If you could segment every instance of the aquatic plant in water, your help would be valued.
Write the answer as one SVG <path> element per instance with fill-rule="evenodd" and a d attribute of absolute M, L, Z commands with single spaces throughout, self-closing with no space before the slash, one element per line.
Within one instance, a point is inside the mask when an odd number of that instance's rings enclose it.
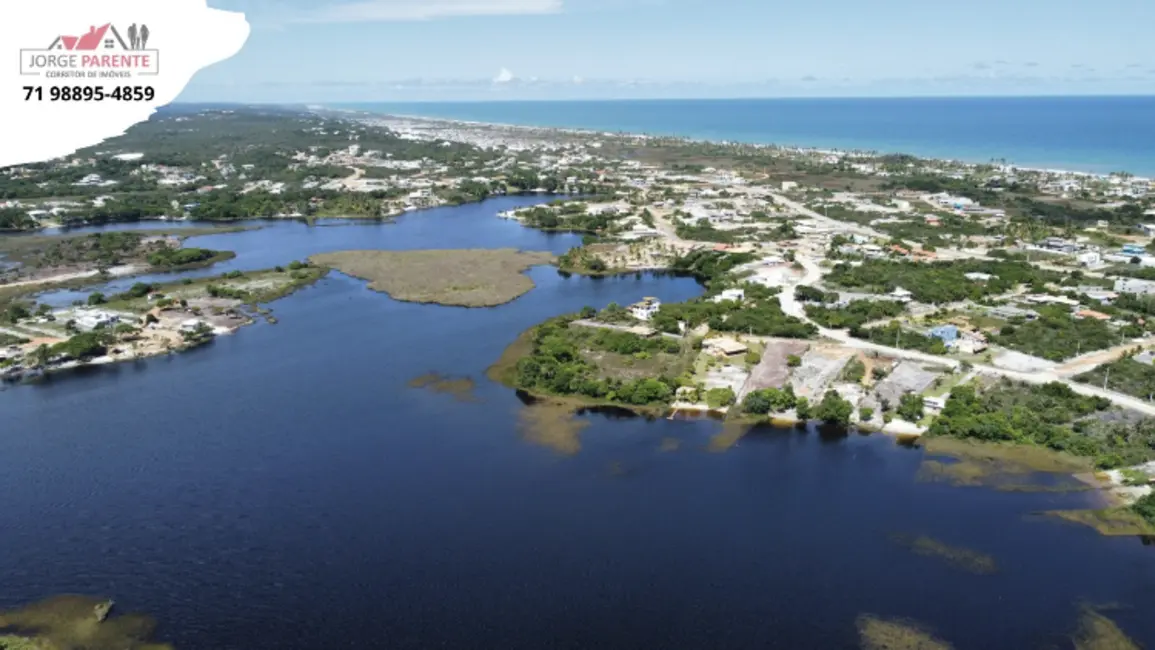
<path fill-rule="evenodd" d="M 858 617 L 857 623 L 861 644 L 864 650 L 951 650 L 952 646 L 948 643 L 935 637 L 932 633 L 913 621 L 898 619 L 887 620 L 871 615 L 865 614 Z"/>
<path fill-rule="evenodd" d="M 22 608 L 0 613 L 0 644 L 3 650 L 172 650 L 171 645 L 154 643 L 149 640 L 155 628 L 155 622 L 149 617 L 138 614 L 111 615 L 112 602 L 106 599 L 74 595 L 63 595 L 35 603 Z"/>

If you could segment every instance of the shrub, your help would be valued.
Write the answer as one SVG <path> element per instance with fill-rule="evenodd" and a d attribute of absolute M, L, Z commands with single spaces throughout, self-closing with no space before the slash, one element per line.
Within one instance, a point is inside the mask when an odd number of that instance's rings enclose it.
<path fill-rule="evenodd" d="M 733 390 L 729 387 L 710 389 L 706 394 L 706 399 L 707 405 L 711 408 L 720 408 L 735 404 L 736 396 Z"/>

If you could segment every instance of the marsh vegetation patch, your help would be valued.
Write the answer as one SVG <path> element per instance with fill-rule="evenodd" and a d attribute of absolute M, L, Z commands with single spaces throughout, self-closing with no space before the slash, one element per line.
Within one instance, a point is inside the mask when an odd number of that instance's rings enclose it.
<path fill-rule="evenodd" d="M 939 540 L 923 535 L 916 536 L 905 534 L 894 534 L 890 536 L 891 541 L 919 555 L 940 559 L 951 565 L 975 574 L 986 575 L 997 573 L 997 564 L 992 556 L 970 549 L 949 545 Z"/>
<path fill-rule="evenodd" d="M 1090 607 L 1084 607 L 1078 628 L 1072 639 L 1075 650 L 1140 650 L 1140 646 L 1127 636 L 1112 620 Z"/>
<path fill-rule="evenodd" d="M 722 426 L 721 430 L 711 438 L 707 446 L 710 451 L 719 453 L 727 451 L 739 442 L 754 426 L 748 422 L 732 421 L 726 421 Z"/>
<path fill-rule="evenodd" d="M 913 621 L 898 619 L 887 620 L 871 615 L 861 615 L 857 620 L 857 624 L 861 645 L 864 650 L 951 650 L 952 646 L 948 643 L 937 638 L 929 631 Z"/>
<path fill-rule="evenodd" d="M 588 420 L 576 418 L 575 406 L 558 401 L 540 400 L 521 409 L 518 414 L 518 428 L 522 436 L 526 441 L 549 448 L 559 453 L 567 455 L 575 454 L 581 450 L 580 434 L 589 424 Z"/>
<path fill-rule="evenodd" d="M 986 443 L 938 437 L 925 437 L 920 443 L 926 453 L 917 473 L 917 480 L 925 482 L 942 482 L 957 486 L 981 486 L 1006 491 L 1031 492 L 1069 492 L 1091 490 L 1095 487 L 1075 478 L 1075 474 L 1088 471 L 1090 467 L 1088 460 L 1032 446 Z"/>
<path fill-rule="evenodd" d="M 170 645 L 150 642 L 156 623 L 147 616 L 136 614 L 118 615 L 110 611 L 112 603 L 106 599 L 74 595 L 64 595 L 31 604 L 22 608 L 0 613 L 0 648 L 22 650 L 172 650 Z"/>
<path fill-rule="evenodd" d="M 408 384 L 411 388 L 428 390 L 437 393 L 450 395 L 460 402 L 473 402 L 478 400 L 474 393 L 475 385 L 474 380 L 468 377 L 452 377 L 430 372 L 412 379 Z"/>
<path fill-rule="evenodd" d="M 398 300 L 451 306 L 482 307 L 495 306 L 510 302 L 534 288 L 534 282 L 523 273 L 531 267 L 553 263 L 555 257 L 549 252 L 525 252 L 509 248 L 488 250 L 477 249 L 401 251 L 368 250 L 327 253 L 310 256 L 312 263 L 337 269 L 342 273 L 368 281 L 370 289 L 383 292 Z"/>
<path fill-rule="evenodd" d="M 1082 510 L 1060 510 L 1050 511 L 1045 514 L 1091 527 L 1103 535 L 1112 536 L 1132 536 L 1155 535 L 1155 527 L 1132 509 L 1128 508 L 1109 508 L 1097 510 L 1088 509 Z"/>

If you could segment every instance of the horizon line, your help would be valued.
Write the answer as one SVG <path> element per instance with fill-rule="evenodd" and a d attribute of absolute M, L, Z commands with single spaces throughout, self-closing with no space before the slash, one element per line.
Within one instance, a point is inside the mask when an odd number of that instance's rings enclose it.
<path fill-rule="evenodd" d="M 470 99 L 427 99 L 423 100 L 403 99 L 386 100 L 376 99 L 331 101 L 305 100 L 240 101 L 236 100 L 223 100 L 173 101 L 168 105 L 225 105 L 248 106 L 293 106 L 304 105 L 343 106 L 363 104 L 477 104 L 520 103 L 571 103 L 658 102 L 680 101 L 715 102 L 746 100 L 781 101 L 833 101 L 856 100 L 986 100 L 995 99 L 1005 100 L 1026 99 L 1126 99 L 1155 98 L 1155 93 L 1113 93 L 1109 94 L 1041 94 L 1019 95 L 892 95 L 798 96 L 668 97 L 546 98 Z"/>

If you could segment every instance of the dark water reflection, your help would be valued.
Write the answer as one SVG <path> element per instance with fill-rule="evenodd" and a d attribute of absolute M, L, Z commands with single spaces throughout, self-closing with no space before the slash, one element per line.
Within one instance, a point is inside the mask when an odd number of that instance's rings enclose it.
<path fill-rule="evenodd" d="M 1155 645 L 1155 554 L 1136 538 L 1112 539 L 1031 513 L 1088 504 L 1088 494 L 1008 493 L 915 481 L 923 453 L 887 438 L 816 429 L 754 428 L 723 454 L 708 451 L 722 425 L 710 419 L 668 420 L 584 412 L 580 452 L 567 458 L 525 442 L 517 431 L 519 395 L 485 379 L 485 370 L 522 329 L 558 313 L 651 295 L 677 301 L 701 292 L 690 279 L 642 277 L 593 281 L 538 268 L 530 272 L 539 288 L 501 308 L 473 310 L 396 302 L 338 274 L 275 305 L 279 325 L 259 324 L 185 355 L 108 368 L 0 392 L 0 576 L 0 609 L 59 593 L 100 593 L 159 619 L 159 636 L 183 649 L 454 648 L 856 648 L 855 618 L 864 612 L 920 620 L 959 648 L 1028 648 L 1060 645 L 1076 623 L 1080 601 L 1124 605 L 1110 615 L 1137 641 Z M 483 210 L 385 226 L 299 230 L 289 225 L 229 236 L 245 244 L 235 263 L 265 266 L 305 256 L 307 240 L 319 248 L 428 245 L 443 231 L 440 247 L 494 244 L 564 251 L 576 238 L 547 237 L 486 216 Z M 892 543 L 894 532 L 924 535 L 995 557 L 999 574 L 975 576 Z M 414 377 L 430 372 L 475 379 L 474 402 L 407 386 Z"/>

